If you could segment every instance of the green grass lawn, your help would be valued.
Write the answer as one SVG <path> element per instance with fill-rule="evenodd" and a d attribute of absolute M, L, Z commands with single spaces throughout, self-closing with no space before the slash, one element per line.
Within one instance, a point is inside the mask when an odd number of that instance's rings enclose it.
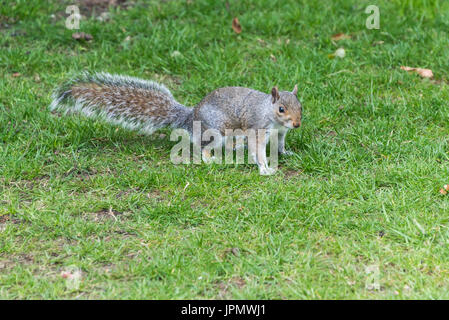
<path fill-rule="evenodd" d="M 90 42 L 72 40 L 73 30 L 65 29 L 66 7 L 71 1 L 0 0 L 0 299 L 108 298 L 155 299 L 346 299 L 449 298 L 449 198 L 438 192 L 449 179 L 449 78 L 449 3 L 443 0 L 339 1 L 174 1 L 136 1 L 110 8 L 111 19 L 103 23 L 96 19 L 102 11 L 91 12 L 86 0 L 79 5 L 84 16 L 78 31 L 93 35 Z M 256 165 L 173 165 L 170 160 L 171 141 L 167 130 L 146 136 L 78 116 L 65 117 L 48 111 L 52 90 L 69 76 L 83 70 L 104 71 L 158 80 L 169 87 L 178 101 L 193 106 L 216 87 L 244 86 L 267 92 L 276 84 L 282 90 L 292 90 L 296 82 L 304 108 L 303 127 L 287 135 L 287 145 L 296 155 L 281 158 L 279 170 L 274 176 L 260 176 Z M 365 28 L 365 8 L 372 3 L 380 8 L 380 30 Z M 430 80 L 399 69 L 401 65 L 433 69 L 435 77 Z M 65 271 L 77 268 L 82 272 L 77 286 L 63 275 Z M 240 34 L 234 33 L 230 22 L 237 16 L 243 28 Z M 333 59 L 328 56 L 343 46 L 347 56 Z M 352 37 L 336 42 L 330 38 L 339 32 Z"/>

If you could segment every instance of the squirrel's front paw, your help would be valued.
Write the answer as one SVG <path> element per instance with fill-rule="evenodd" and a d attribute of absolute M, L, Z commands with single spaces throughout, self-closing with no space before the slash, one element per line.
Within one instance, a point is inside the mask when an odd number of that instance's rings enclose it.
<path fill-rule="evenodd" d="M 211 154 L 210 151 L 211 150 L 203 150 L 202 153 L 202 159 L 204 163 L 209 164 L 216 162 L 216 157 Z"/>
<path fill-rule="evenodd" d="M 211 156 L 207 157 L 203 157 L 203 162 L 207 164 L 211 164 L 217 162 L 217 158 L 214 156 Z"/>
<path fill-rule="evenodd" d="M 276 171 L 276 169 L 267 167 L 261 167 L 259 168 L 260 172 L 260 175 L 271 175 L 275 173 Z"/>
<path fill-rule="evenodd" d="M 290 151 L 285 150 L 281 152 L 280 151 L 281 155 L 286 156 L 290 156 L 295 155 L 295 153 L 291 151 Z"/>

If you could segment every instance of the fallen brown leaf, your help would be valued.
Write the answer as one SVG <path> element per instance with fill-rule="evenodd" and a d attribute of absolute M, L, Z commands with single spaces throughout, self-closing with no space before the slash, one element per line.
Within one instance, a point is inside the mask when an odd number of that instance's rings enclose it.
<path fill-rule="evenodd" d="M 447 184 L 445 184 L 442 189 L 439 190 L 440 194 L 445 195 L 448 193 L 449 189 L 449 185 Z"/>
<path fill-rule="evenodd" d="M 242 32 L 242 28 L 237 17 L 235 17 L 232 22 L 232 29 L 238 34 L 240 34 Z"/>
<path fill-rule="evenodd" d="M 432 70 L 428 69 L 417 69 L 418 74 L 422 77 L 427 78 L 431 78 L 433 77 L 433 73 Z"/>
<path fill-rule="evenodd" d="M 20 77 L 21 75 L 21 73 L 15 72 L 17 73 L 13 73 L 12 76 L 15 77 Z"/>
<path fill-rule="evenodd" d="M 419 74 L 421 77 L 426 78 L 431 78 L 433 77 L 433 73 L 432 70 L 428 69 L 419 68 L 415 68 L 406 66 L 401 66 L 401 69 L 407 71 L 413 71 Z"/>
<path fill-rule="evenodd" d="M 93 40 L 93 36 L 89 34 L 82 32 L 78 33 L 76 33 L 72 34 L 72 38 L 76 40 L 84 40 L 88 41 Z"/>
<path fill-rule="evenodd" d="M 343 33 L 339 33 L 334 35 L 331 37 L 332 40 L 337 41 L 349 39 L 351 39 L 351 36 Z"/>

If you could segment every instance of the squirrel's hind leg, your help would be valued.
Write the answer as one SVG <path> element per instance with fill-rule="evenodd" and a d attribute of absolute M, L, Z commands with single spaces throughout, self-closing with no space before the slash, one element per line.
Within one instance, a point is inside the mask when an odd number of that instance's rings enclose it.
<path fill-rule="evenodd" d="M 203 162 L 208 163 L 206 164 L 213 163 L 218 163 L 218 164 L 222 163 L 222 155 L 223 137 L 220 135 L 220 136 L 217 134 L 213 135 L 213 141 L 211 142 L 208 141 L 206 142 L 203 141 L 201 145 L 201 150 L 202 158 Z M 212 156 L 212 152 L 213 150 L 213 154 Z"/>

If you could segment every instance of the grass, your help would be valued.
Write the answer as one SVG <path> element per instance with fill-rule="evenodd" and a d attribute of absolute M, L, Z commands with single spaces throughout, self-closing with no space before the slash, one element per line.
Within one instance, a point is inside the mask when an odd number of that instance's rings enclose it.
<path fill-rule="evenodd" d="M 449 299 L 448 280 L 449 197 L 440 195 L 438 190 L 448 181 L 449 141 L 448 83 L 449 55 L 448 45 L 449 7 L 445 0 L 411 1 L 227 1 L 138 1 L 126 7 L 111 7 L 111 21 L 96 21 L 99 11 L 81 21 L 81 31 L 92 34 L 94 41 L 76 42 L 64 25 L 66 2 L 50 1 L 2 0 L 0 9 L 0 149 L 0 299 L 126 299 L 184 299 L 188 298 L 273 299 Z M 276 84 L 282 90 L 291 90 L 297 82 L 304 107 L 303 127 L 287 135 L 287 145 L 296 155 L 280 158 L 280 170 L 275 176 L 260 176 L 255 165 L 172 165 L 169 155 L 173 142 L 159 133 L 149 137 L 77 116 L 61 117 L 48 111 L 52 90 L 67 77 L 82 70 L 106 71 L 157 80 L 167 85 L 182 104 L 194 105 L 215 88 L 234 85 L 245 86 L 267 92 Z M 366 30 L 364 9 L 371 3 L 380 7 L 380 30 Z M 433 69 L 435 80 L 421 79 L 418 75 L 400 70 L 401 65 Z M 83 272 L 79 286 L 72 287 L 60 273 L 75 266 Z M 327 57 L 339 47 L 344 47 L 347 55 L 342 59 Z M 230 25 L 236 15 L 244 30 L 236 35 Z M 343 32 L 353 37 L 335 43 L 331 35 Z"/>

